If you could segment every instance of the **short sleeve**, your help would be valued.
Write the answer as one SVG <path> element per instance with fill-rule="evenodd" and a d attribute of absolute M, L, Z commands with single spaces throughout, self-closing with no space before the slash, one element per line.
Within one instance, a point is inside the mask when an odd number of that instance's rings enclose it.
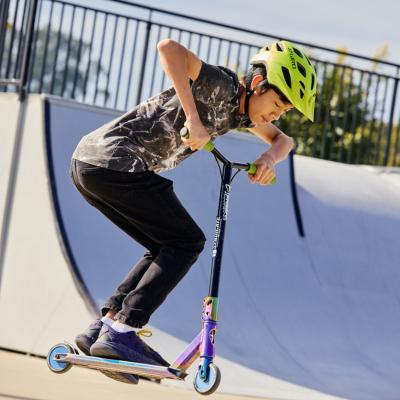
<path fill-rule="evenodd" d="M 192 91 L 195 99 L 201 102 L 207 101 L 209 103 L 214 104 L 222 102 L 231 102 L 237 97 L 239 90 L 239 84 L 237 76 L 234 72 L 224 67 L 213 65 L 203 62 L 199 75 L 196 80 L 192 84 Z"/>

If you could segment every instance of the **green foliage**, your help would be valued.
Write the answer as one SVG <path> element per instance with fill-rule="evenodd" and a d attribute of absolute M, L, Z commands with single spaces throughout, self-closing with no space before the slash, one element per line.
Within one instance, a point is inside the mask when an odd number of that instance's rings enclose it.
<path fill-rule="evenodd" d="M 32 51 L 32 56 L 34 61 L 30 76 L 29 92 L 43 92 L 57 95 L 68 98 L 77 99 L 83 99 L 90 88 L 95 88 L 97 82 L 102 78 L 107 77 L 107 72 L 102 66 L 99 60 L 91 59 L 89 72 L 88 66 L 91 47 L 90 43 L 78 40 L 73 37 L 58 31 L 42 28 L 36 32 L 35 42 Z M 108 90 L 98 88 L 97 95 L 105 97 L 105 101 L 109 98 L 110 94 Z M 13 58 L 16 58 L 18 51 L 17 45 L 12 48 Z M 16 31 L 16 37 L 14 43 L 19 43 L 20 31 Z"/>
<path fill-rule="evenodd" d="M 318 156 L 324 158 L 340 158 L 340 152 L 345 153 L 351 151 L 351 146 L 355 139 L 355 133 L 367 117 L 369 110 L 366 100 L 366 91 L 362 86 L 355 83 L 352 71 L 344 66 L 334 67 L 324 64 L 322 69 L 322 73 L 318 75 L 318 86 L 314 124 L 309 123 L 305 117 L 291 116 L 282 120 L 282 129 L 290 133 L 297 139 L 298 153 L 311 156 Z"/>
<path fill-rule="evenodd" d="M 376 117 L 378 109 L 384 107 L 383 100 L 377 102 L 376 95 L 381 78 L 377 75 L 356 71 L 343 63 L 345 57 L 339 56 L 335 66 L 317 61 L 318 87 L 314 124 L 307 121 L 305 117 L 294 111 L 283 117 L 279 124 L 281 129 L 296 139 L 296 152 L 299 154 L 344 162 L 362 164 L 384 164 L 388 127 L 387 123 L 381 118 Z M 390 147 L 391 151 L 389 161 L 391 165 L 395 165 L 394 155 L 398 132 L 398 126 L 394 126 L 392 131 Z"/>
<path fill-rule="evenodd" d="M 43 80 L 44 90 L 49 93 L 51 79 L 54 77 L 53 89 L 52 93 L 59 94 L 66 97 L 75 99 L 80 97 L 84 97 L 90 85 L 95 86 L 102 76 L 107 77 L 107 72 L 102 66 L 100 60 L 89 60 L 91 47 L 90 43 L 78 40 L 62 33 L 58 40 L 56 32 L 50 32 L 47 48 L 47 58 L 44 63 L 46 67 L 46 73 Z M 39 30 L 36 46 L 37 50 L 35 66 L 32 77 L 32 83 L 37 84 L 40 78 L 39 71 L 40 61 L 44 59 L 44 53 L 47 30 Z M 103 95 L 106 102 L 111 93 L 107 90 L 98 88 L 97 95 Z M 56 73 L 52 75 L 52 70 L 55 66 Z M 90 70 L 87 71 L 88 62 L 90 61 Z"/>

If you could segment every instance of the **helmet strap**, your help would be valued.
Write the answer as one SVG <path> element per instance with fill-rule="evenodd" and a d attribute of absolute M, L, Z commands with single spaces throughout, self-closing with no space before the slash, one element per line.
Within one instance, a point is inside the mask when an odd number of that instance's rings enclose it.
<path fill-rule="evenodd" d="M 245 115 L 249 116 L 249 101 L 251 96 L 254 92 L 255 91 L 251 89 L 252 74 L 252 72 L 251 70 L 247 73 L 245 81 L 246 89 L 245 96 L 244 111 Z"/>

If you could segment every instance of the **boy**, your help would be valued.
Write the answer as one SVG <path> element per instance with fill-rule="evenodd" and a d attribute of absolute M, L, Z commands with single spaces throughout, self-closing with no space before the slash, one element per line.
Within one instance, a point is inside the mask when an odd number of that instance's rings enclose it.
<path fill-rule="evenodd" d="M 168 366 L 168 362 L 142 341 L 137 330 L 147 323 L 151 315 L 161 304 L 194 263 L 204 247 L 206 237 L 175 196 L 171 181 L 156 174 L 172 168 L 216 137 L 236 128 L 245 127 L 272 146 L 254 161 L 257 166 L 257 173 L 249 178 L 251 182 L 265 185 L 271 182 L 275 175 L 274 165 L 285 159 L 293 146 L 293 141 L 271 123 L 294 107 L 313 121 L 316 87 L 315 71 L 305 54 L 288 42 L 281 41 L 261 49 L 251 60 L 252 67 L 242 85 L 233 71 L 202 62 L 195 54 L 173 40 L 164 39 L 157 46 L 162 66 L 173 87 L 143 102 L 124 115 L 99 128 L 82 139 L 73 155 L 71 171 L 74 184 L 87 201 L 148 250 L 101 309 L 102 318 L 93 322 L 85 332 L 77 336 L 76 341 L 79 348 L 88 355 Z M 129 383 L 137 383 L 137 377 L 127 374 L 105 373 L 114 379 Z M 185 125 L 191 134 L 188 139 L 181 138 L 179 132 Z"/>

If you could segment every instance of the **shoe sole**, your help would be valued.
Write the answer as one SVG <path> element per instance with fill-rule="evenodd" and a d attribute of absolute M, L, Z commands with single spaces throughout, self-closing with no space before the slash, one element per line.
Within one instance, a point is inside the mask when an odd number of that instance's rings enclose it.
<path fill-rule="evenodd" d="M 99 369 L 100 372 L 109 378 L 110 378 L 116 381 L 129 384 L 138 384 L 139 380 L 139 378 L 135 375 L 128 374 L 115 372 L 100 370 Z"/>
<path fill-rule="evenodd" d="M 108 344 L 103 342 L 101 343 L 96 342 L 90 349 L 90 354 L 96 357 L 108 358 L 120 360 L 124 360 L 130 362 L 135 362 L 144 364 L 159 365 L 153 360 L 139 353 L 133 352 L 135 355 L 132 360 L 128 360 L 122 356 L 120 352 L 113 347 Z"/>
<path fill-rule="evenodd" d="M 109 378 L 110 378 L 117 381 L 129 384 L 138 384 L 139 378 L 135 375 L 109 371 L 99 370 L 101 369 L 97 370 L 100 372 Z M 87 346 L 86 341 L 80 338 L 76 338 L 75 342 L 76 342 L 77 346 L 85 355 L 90 356 L 91 356 L 90 351 L 90 347 Z M 114 357 L 110 357 L 110 356 L 106 358 L 110 358 L 117 359 Z"/>
<path fill-rule="evenodd" d="M 118 355 L 112 347 L 102 342 L 100 349 L 99 346 L 94 346 L 98 343 L 95 343 L 90 349 L 90 355 L 97 357 L 111 359 L 120 360 L 123 358 Z M 137 384 L 139 380 L 139 376 L 136 375 L 117 372 L 108 371 L 100 370 L 103 374 L 110 378 L 121 382 L 133 384 Z"/>

